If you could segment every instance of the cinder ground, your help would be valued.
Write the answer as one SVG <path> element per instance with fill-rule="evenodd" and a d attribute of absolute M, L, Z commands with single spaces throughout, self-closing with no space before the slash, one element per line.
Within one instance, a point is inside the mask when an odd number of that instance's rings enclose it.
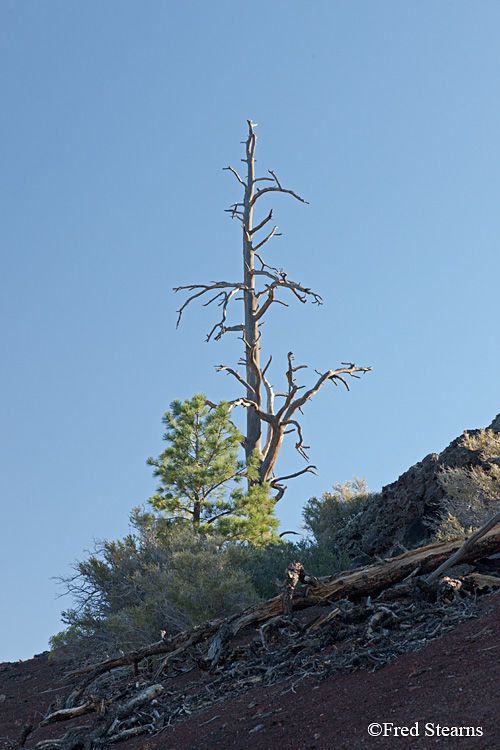
<path fill-rule="evenodd" d="M 360 671 L 350 674 L 332 676 L 320 683 L 304 680 L 291 689 L 293 680 L 253 689 L 235 698 L 231 698 L 181 720 L 154 737 L 145 735 L 116 746 L 121 750 L 203 750 L 237 748 L 244 750 L 367 750 L 374 748 L 403 749 L 458 748 L 465 750 L 500 750 L 500 594 L 484 597 L 478 611 L 478 617 L 464 622 L 451 632 L 414 653 L 406 654 L 376 672 Z M 69 692 L 62 666 L 39 657 L 29 661 L 0 665 L 0 747 L 7 748 L 18 737 L 26 723 L 38 724 L 45 713 Z M 368 726 L 372 723 L 390 722 L 396 727 L 418 728 L 418 736 L 369 737 Z M 61 728 L 55 725 L 33 733 L 25 744 L 28 750 L 45 738 L 62 736 Z M 86 719 L 73 720 L 75 725 L 85 723 Z M 463 727 L 461 736 L 456 735 L 456 727 Z"/>

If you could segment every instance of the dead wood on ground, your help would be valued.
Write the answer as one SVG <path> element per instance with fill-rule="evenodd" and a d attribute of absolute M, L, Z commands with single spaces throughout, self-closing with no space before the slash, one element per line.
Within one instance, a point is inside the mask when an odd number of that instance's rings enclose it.
<path fill-rule="evenodd" d="M 212 637 L 222 645 L 213 647 L 209 661 L 213 665 L 215 653 L 221 650 L 223 643 L 246 627 L 259 624 L 281 614 L 288 615 L 290 604 L 295 610 L 317 605 L 326 605 L 341 599 L 358 599 L 369 596 L 374 597 L 418 571 L 421 577 L 437 569 L 464 545 L 462 539 L 435 543 L 407 552 L 400 556 L 333 576 L 318 578 L 307 575 L 299 562 L 297 570 L 290 566 L 283 594 L 246 610 L 242 614 L 209 622 L 173 636 L 167 637 L 148 647 L 74 671 L 73 676 L 87 674 L 86 687 L 99 676 L 114 669 L 129 665 L 138 665 L 144 658 L 165 654 L 177 656 L 191 647 L 205 642 Z M 461 562 L 470 562 L 500 551 L 500 527 L 495 527 L 467 548 L 461 558 Z M 307 584 L 306 591 L 298 593 L 294 591 L 301 577 Z"/>
<path fill-rule="evenodd" d="M 71 727 L 60 739 L 40 741 L 34 748 L 38 750 L 95 750 L 140 734 L 160 732 L 177 718 L 248 690 L 253 685 L 283 681 L 285 692 L 304 678 L 323 679 L 334 673 L 366 668 L 379 668 L 403 653 L 415 650 L 445 633 L 475 613 L 477 594 L 500 586 L 500 577 L 476 572 L 457 578 L 444 577 L 438 582 L 429 582 L 425 579 L 461 548 L 462 540 L 432 544 L 376 564 L 319 579 L 307 574 L 300 563 L 290 564 L 281 595 L 235 616 L 210 622 L 128 654 L 77 670 L 72 676 L 84 679 L 73 691 L 64 709 L 52 712 L 38 726 L 96 711 L 93 726 Z M 470 563 L 500 551 L 500 527 L 495 527 L 467 548 L 461 561 Z M 137 667 L 146 657 L 163 657 L 141 671 Z M 192 671 L 194 680 L 187 683 L 183 678 L 178 685 L 175 678 Z M 307 610 L 316 604 L 324 611 L 310 615 Z M 86 698 L 85 693 L 90 683 L 96 683 Z M 105 674 L 122 667 L 114 677 Z M 241 639 L 234 637 L 247 628 Z"/>

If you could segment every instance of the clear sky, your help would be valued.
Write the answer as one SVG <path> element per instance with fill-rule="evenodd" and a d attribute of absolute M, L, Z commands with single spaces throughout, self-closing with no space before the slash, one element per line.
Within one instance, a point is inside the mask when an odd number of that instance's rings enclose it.
<path fill-rule="evenodd" d="M 347 392 L 327 385 L 306 408 L 303 433 L 320 476 L 295 479 L 278 507 L 283 529 L 300 529 L 303 502 L 356 475 L 365 476 L 370 489 L 379 490 L 428 453 L 441 450 L 465 428 L 487 425 L 500 410 L 498 325 L 500 161 L 500 6 L 496 0 L 308 0 L 200 1 L 132 0 L 1 0 L 0 11 L 2 267 L 1 282 L 2 355 L 1 588 L 0 661 L 28 658 L 47 647 L 48 637 L 61 629 L 59 612 L 71 603 L 59 598 L 54 576 L 65 575 L 96 539 L 120 537 L 127 533 L 130 508 L 143 504 L 156 488 L 145 458 L 163 450 L 161 416 L 172 400 L 203 391 L 214 400 L 239 396 L 237 382 L 213 369 L 220 363 L 236 365 L 242 344 L 228 333 L 220 344 L 203 342 L 219 310 L 191 305 L 177 331 L 175 285 L 241 278 L 241 229 L 223 211 L 241 196 L 240 186 L 224 166 L 240 167 L 248 117 L 258 124 L 258 168 L 275 170 L 284 186 L 298 191 L 311 205 L 282 196 L 262 200 L 262 209 L 273 207 L 282 236 L 268 245 L 266 259 L 323 296 L 324 306 L 275 306 L 261 335 L 264 356 L 273 353 L 271 380 L 278 389 L 283 382 L 287 351 L 293 350 L 305 384 L 312 384 L 316 373 L 348 360 L 374 369 Z M 278 471 L 286 474 L 304 467 L 293 447 L 284 451 Z"/>

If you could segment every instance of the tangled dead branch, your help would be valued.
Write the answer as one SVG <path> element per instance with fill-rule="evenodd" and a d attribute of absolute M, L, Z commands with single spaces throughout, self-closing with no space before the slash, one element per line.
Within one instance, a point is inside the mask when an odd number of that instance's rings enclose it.
<path fill-rule="evenodd" d="M 33 746 L 38 750 L 67 750 L 100 748 L 143 733 L 158 734 L 178 718 L 245 691 L 255 685 L 264 685 L 282 681 L 284 694 L 305 678 L 324 679 L 335 673 L 364 669 L 378 669 L 402 653 L 415 651 L 475 614 L 477 594 L 500 587 L 500 577 L 473 572 L 460 578 L 446 578 L 430 583 L 424 578 L 461 547 L 461 541 L 436 543 L 374 565 L 319 579 L 307 574 L 300 563 L 290 564 L 281 595 L 233 617 L 211 622 L 154 644 L 147 648 L 74 671 L 69 678 L 79 680 L 63 708 L 52 711 L 34 728 L 24 729 L 24 740 L 40 727 L 55 723 L 63 724 L 84 715 L 95 716 L 91 725 L 73 726 L 56 740 L 42 740 Z M 464 560 L 470 563 L 500 551 L 500 527 L 495 527 L 467 549 Z M 190 672 L 194 679 L 185 681 Z"/>
<path fill-rule="evenodd" d="M 295 417 L 297 412 L 302 413 L 303 406 L 329 381 L 336 385 L 340 382 L 349 390 L 349 386 L 346 377 L 359 378 L 361 374 L 371 371 L 372 367 L 359 367 L 352 363 L 342 363 L 342 367 L 322 373 L 316 371 L 319 377 L 315 384 L 301 395 L 296 394 L 305 387 L 296 383 L 295 374 L 298 370 L 306 369 L 306 365 L 293 366 L 294 358 L 292 352 L 287 352 L 288 366 L 286 373 L 288 388 L 285 393 L 275 393 L 266 376 L 267 365 L 263 370 L 254 365 L 255 374 L 254 385 L 250 385 L 236 370 L 221 364 L 215 369 L 226 371 L 247 387 L 247 396 L 238 398 L 229 402 L 232 408 L 241 405 L 254 411 L 260 422 L 267 424 L 267 440 L 261 451 L 262 460 L 260 470 L 261 482 L 267 482 L 282 495 L 286 488 L 280 482 L 298 476 L 306 472 L 315 473 L 315 466 L 308 466 L 302 470 L 284 477 L 275 477 L 274 472 L 283 440 L 285 435 L 295 431 L 297 435 L 296 451 L 308 462 L 307 447 L 304 442 L 301 424 Z M 260 386 L 263 381 L 267 394 L 267 409 L 262 408 L 260 394 Z M 284 398 L 283 404 L 276 411 L 275 398 Z"/>

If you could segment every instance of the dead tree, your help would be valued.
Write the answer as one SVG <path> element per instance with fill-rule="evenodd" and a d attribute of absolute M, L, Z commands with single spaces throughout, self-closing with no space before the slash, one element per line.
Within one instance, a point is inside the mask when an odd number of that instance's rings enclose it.
<path fill-rule="evenodd" d="M 269 265 L 262 258 L 262 247 L 278 234 L 276 226 L 272 226 L 273 210 L 255 224 L 254 211 L 260 198 L 269 193 L 286 193 L 302 203 L 308 203 L 293 191 L 283 187 L 274 171 L 268 170 L 269 176 L 256 177 L 255 164 L 256 135 L 254 123 L 249 120 L 246 146 L 246 179 L 242 178 L 232 166 L 227 167 L 244 189 L 243 201 L 234 203 L 226 212 L 241 223 L 243 235 L 243 280 L 239 282 L 214 281 L 207 284 L 195 284 L 177 287 L 174 291 L 187 291 L 191 294 L 178 311 L 177 327 L 185 309 L 193 300 L 212 294 L 205 307 L 216 301 L 222 310 L 221 317 L 207 335 L 207 341 L 221 339 L 226 332 L 239 332 L 245 348 L 244 356 L 239 362 L 245 369 L 245 375 L 226 365 L 217 366 L 217 371 L 225 371 L 235 377 L 245 390 L 245 395 L 230 402 L 231 406 L 244 406 L 247 411 L 247 425 L 244 446 L 247 460 L 257 452 L 260 459 L 260 484 L 269 483 L 270 487 L 277 491 L 276 500 L 281 498 L 285 490 L 284 481 L 307 472 L 315 472 L 315 466 L 309 466 L 288 476 L 276 477 L 274 471 L 284 436 L 295 431 L 297 438 L 295 447 L 302 457 L 308 461 L 300 423 L 296 415 L 308 400 L 318 392 L 328 380 L 336 386 L 340 381 L 349 390 L 347 377 L 359 377 L 356 373 L 366 373 L 372 367 L 358 367 L 353 363 L 341 363 L 341 367 L 321 373 L 316 371 L 318 378 L 313 386 L 299 396 L 299 391 L 304 387 L 296 384 L 295 373 L 306 366 L 294 366 L 292 352 L 288 352 L 287 389 L 282 393 L 275 393 L 267 375 L 272 357 L 261 367 L 260 330 L 266 311 L 275 303 L 288 306 L 277 294 L 283 290 L 303 303 L 323 304 L 320 295 L 299 283 L 290 279 L 285 271 Z M 244 306 L 244 322 L 237 325 L 226 325 L 228 304 L 242 294 Z M 284 399 L 280 406 L 275 405 L 275 398 Z M 265 440 L 262 436 L 264 424 L 267 428 Z M 264 229 L 264 236 L 256 237 Z"/>

